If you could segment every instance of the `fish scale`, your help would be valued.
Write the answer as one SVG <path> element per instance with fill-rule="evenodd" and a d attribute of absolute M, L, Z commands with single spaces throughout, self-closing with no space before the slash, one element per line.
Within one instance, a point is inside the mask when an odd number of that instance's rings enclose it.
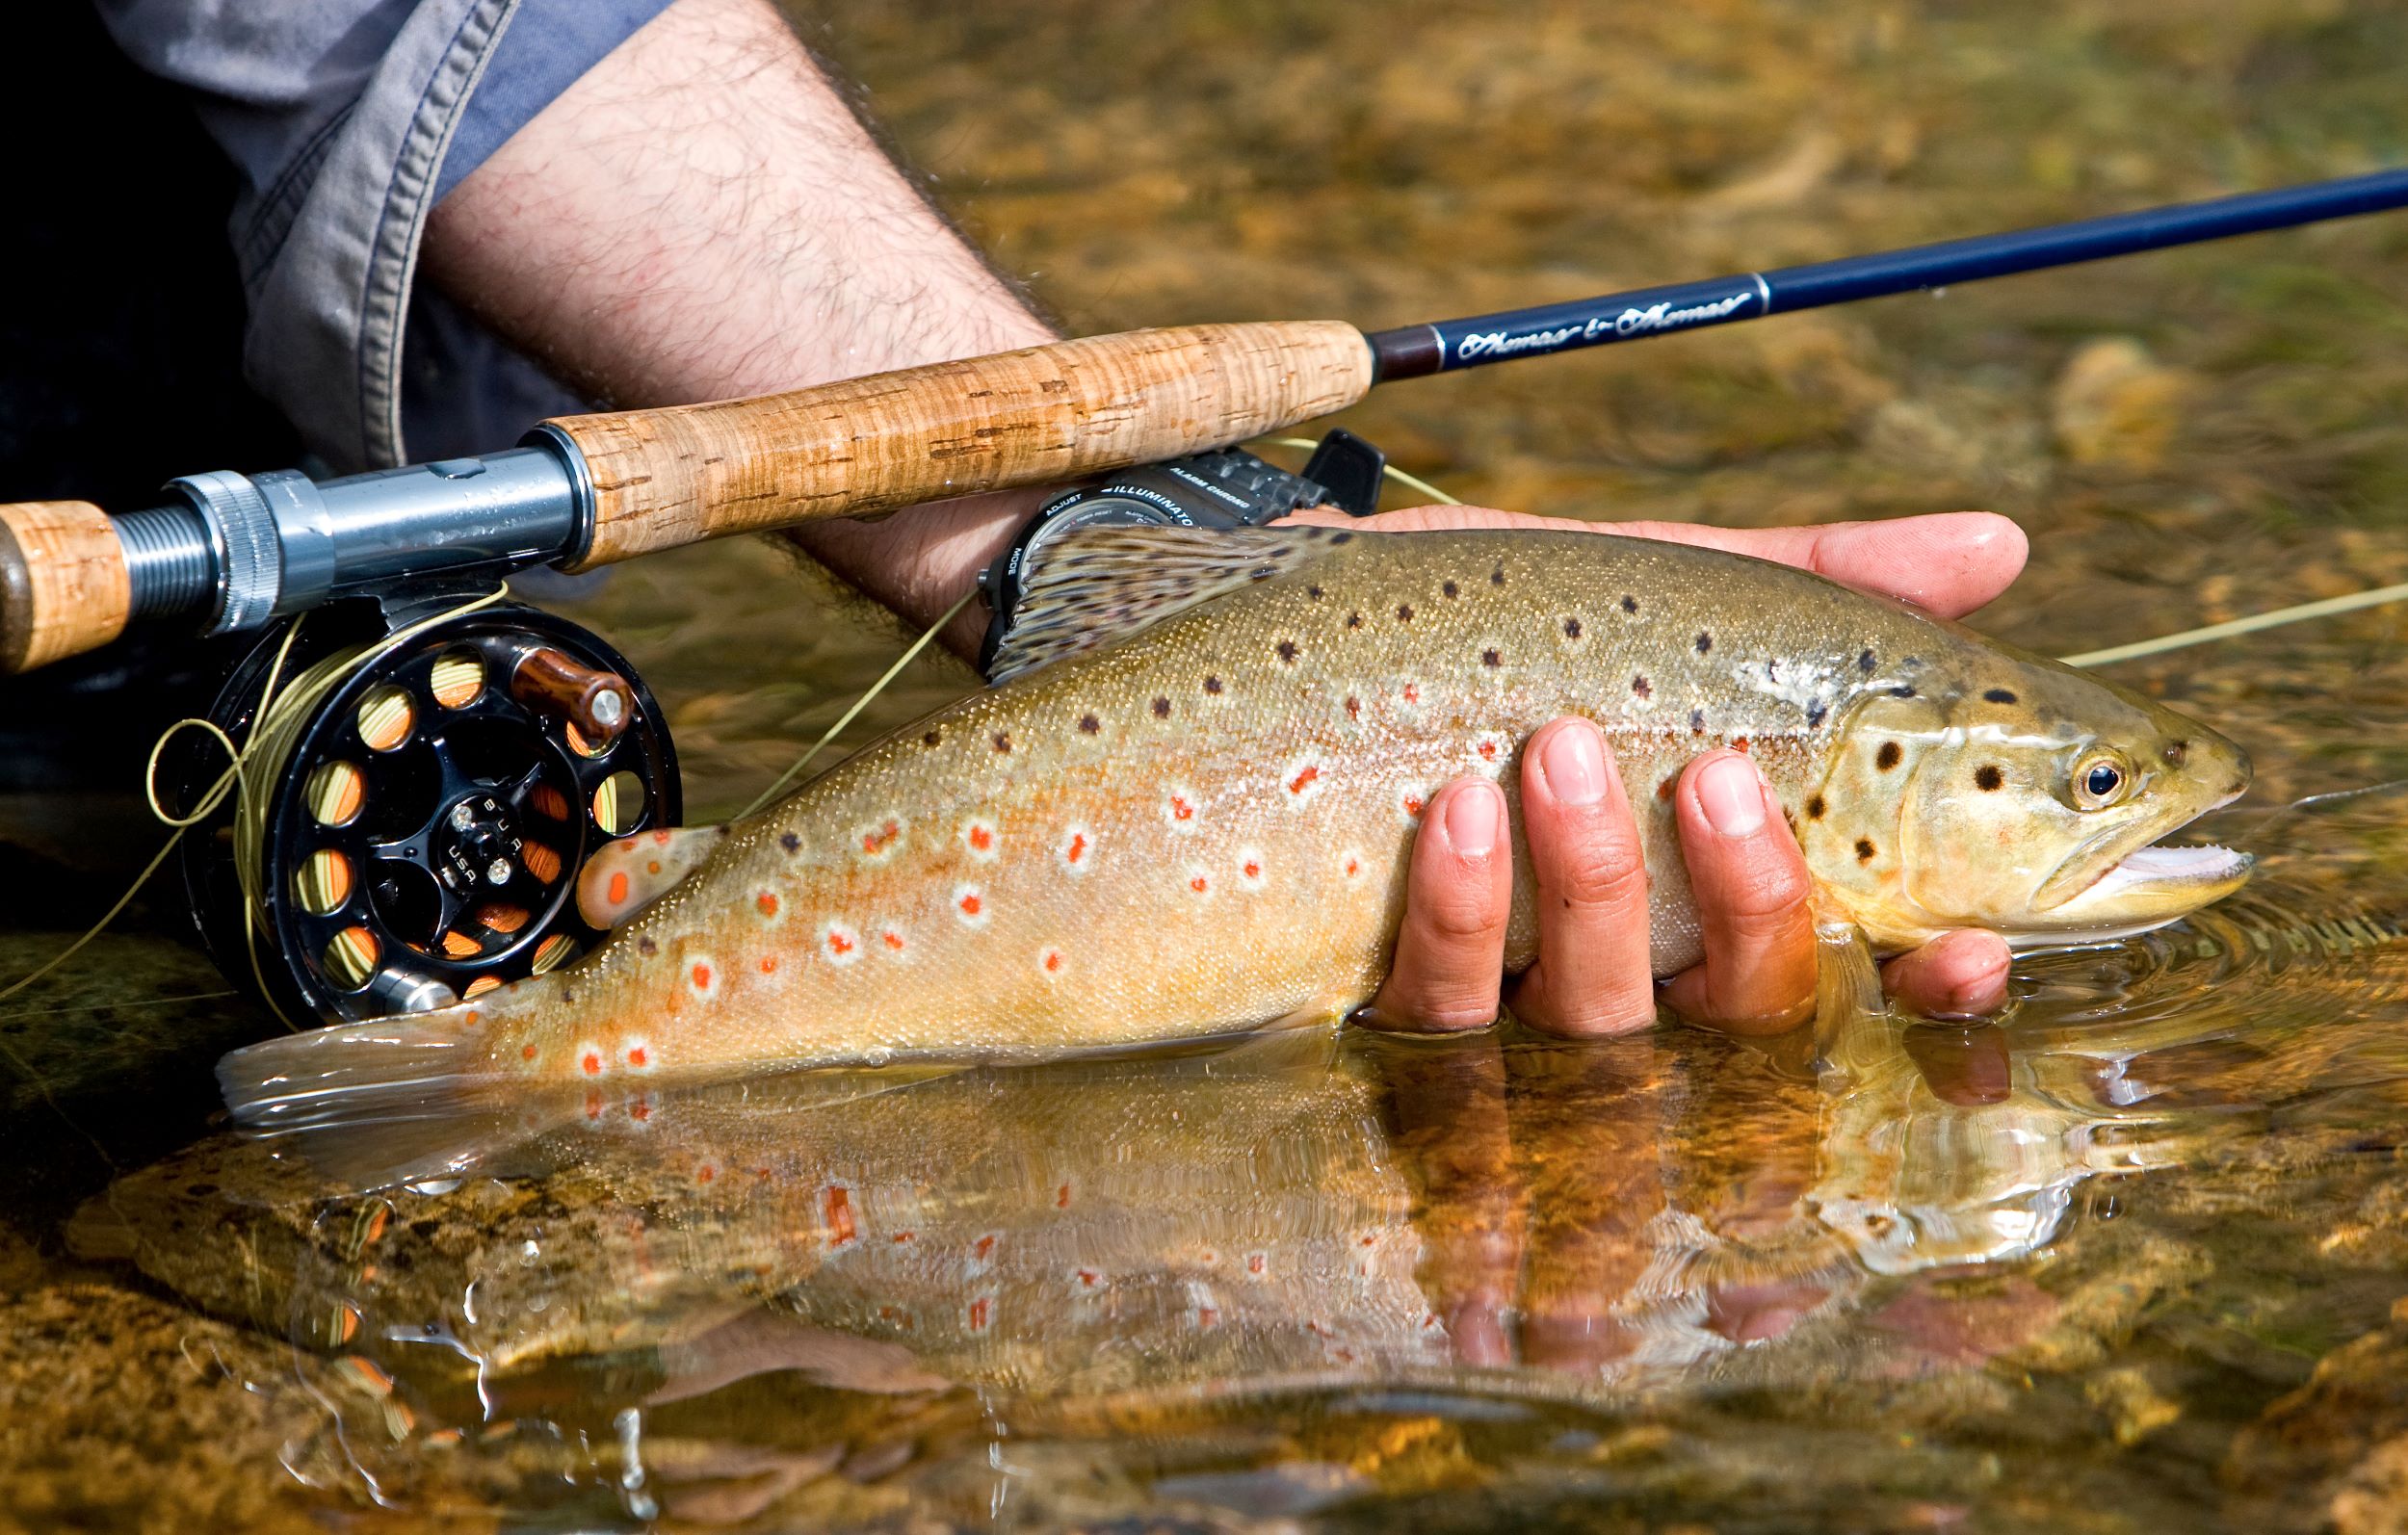
<path fill-rule="evenodd" d="M 1157 530 L 1086 533 L 1061 569 L 1061 587 L 1151 620 L 1125 634 L 1092 621 L 1101 602 L 1034 602 L 1032 627 L 998 666 L 1012 678 L 882 740 L 760 816 L 730 828 L 637 838 L 594 864 L 630 915 L 584 962 L 439 1013 L 304 1035 L 236 1054 L 222 1072 L 238 1111 L 254 1121 L 354 1109 L 382 1083 L 447 1079 L 619 1080 L 767 1064 L 1051 1054 L 1227 1034 L 1276 1019 L 1337 1016 L 1368 996 L 1387 969 L 1421 807 L 1451 778 L 1483 772 L 1517 800 L 1520 743 L 1552 717 L 1584 714 L 1606 730 L 1639 822 L 1650 877 L 1651 958 L 1659 976 L 1692 965 L 1702 952 L 1669 791 L 1686 763 L 1717 744 L 1747 750 L 1800 830 L 1811 865 L 1829 888 L 1882 879 L 1904 854 L 1891 784 L 1901 748 L 1853 766 L 1845 749 L 1871 699 L 1896 709 L 1986 693 L 2014 703 L 1971 705 L 2030 736 L 2076 713 L 2150 708 L 2044 663 L 1805 572 L 1693 547 L 1577 533 L 1363 533 L 1301 529 L 1208 535 Z M 1530 962 L 1536 933 L 1528 852 L 1517 844 L 1509 966 Z"/>

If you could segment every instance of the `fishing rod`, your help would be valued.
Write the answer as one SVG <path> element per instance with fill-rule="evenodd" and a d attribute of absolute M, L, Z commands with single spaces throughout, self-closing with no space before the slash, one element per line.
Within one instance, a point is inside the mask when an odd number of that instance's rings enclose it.
<path fill-rule="evenodd" d="M 1232 444 L 1356 403 L 1375 383 L 2406 206 L 2408 168 L 1826 262 L 1370 332 L 1334 321 L 1194 325 L 1080 339 L 741 401 L 551 419 L 513 450 L 317 482 L 296 472 L 197 474 L 171 481 L 168 504 L 113 517 L 87 502 L 40 502 L 0 507 L 0 672 L 20 672 L 109 643 L 135 620 L 196 621 L 212 635 L 253 630 L 341 594 L 552 563 L 574 571 L 710 538 L 1009 487 L 1056 484 Z"/>
<path fill-rule="evenodd" d="M 1060 485 L 980 582 L 994 613 L 982 666 L 999 678 L 1026 659 L 1006 650 L 1026 572 L 1051 537 L 1092 523 L 1245 527 L 1317 502 L 1365 513 L 1374 506 L 1385 461 L 1351 434 L 1331 430 L 1298 475 L 1232 446 L 1353 403 L 1381 382 L 2408 205 L 2408 169 L 2071 223 L 1368 333 L 1334 321 L 1197 325 L 1081 339 L 753 399 L 554 418 L 510 450 L 318 481 L 297 472 L 191 474 L 171 481 L 161 504 L 113 516 L 85 501 L 0 505 L 0 674 L 22 672 L 110 644 L 135 624 L 250 639 L 204 715 L 172 729 L 152 753 L 151 804 L 180 831 L 185 902 L 220 970 L 292 1019 L 362 1019 L 447 1003 L 567 962 L 602 938 L 573 894 L 589 859 L 611 841 L 678 824 L 681 784 L 666 718 L 626 660 L 597 634 L 495 590 L 510 571 L 543 563 L 580 570 L 711 538 L 1015 486 Z"/>

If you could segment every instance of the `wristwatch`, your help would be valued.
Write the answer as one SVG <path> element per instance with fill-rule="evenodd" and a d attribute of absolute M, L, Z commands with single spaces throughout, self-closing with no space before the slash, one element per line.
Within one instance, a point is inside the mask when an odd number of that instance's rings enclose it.
<path fill-rule="evenodd" d="M 1329 504 L 1358 517 L 1374 511 L 1385 467 L 1382 451 L 1350 432 L 1333 429 L 1323 437 L 1301 474 L 1292 474 L 1242 449 L 1229 448 L 1124 470 L 1060 493 L 1042 506 L 979 580 L 993 615 L 978 659 L 982 672 L 989 672 L 1015 622 L 1021 597 L 1054 542 L 1074 529 L 1103 526 L 1150 526 L 1234 529 L 1258 526 L 1303 507 Z"/>

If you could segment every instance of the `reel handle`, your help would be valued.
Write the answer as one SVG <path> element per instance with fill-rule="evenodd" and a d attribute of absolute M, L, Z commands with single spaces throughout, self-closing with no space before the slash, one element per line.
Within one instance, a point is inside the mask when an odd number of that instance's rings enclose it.
<path fill-rule="evenodd" d="M 124 630 L 131 609 L 131 582 L 125 551 L 111 520 L 96 505 L 58 500 L 0 506 L 0 674 L 15 674 L 107 644 Z"/>
<path fill-rule="evenodd" d="M 1060 342 L 1000 354 L 929 365 L 754 399 L 554 419 L 543 428 L 575 445 L 590 478 L 594 509 L 590 543 L 571 569 L 583 569 L 708 538 L 770 530 L 822 517 L 856 516 L 993 489 L 1066 482 L 1114 468 L 1172 458 L 1339 410 L 1364 397 L 1374 381 L 1373 355 L 1361 332 L 1343 322 L 1269 322 L 1160 328 Z"/>

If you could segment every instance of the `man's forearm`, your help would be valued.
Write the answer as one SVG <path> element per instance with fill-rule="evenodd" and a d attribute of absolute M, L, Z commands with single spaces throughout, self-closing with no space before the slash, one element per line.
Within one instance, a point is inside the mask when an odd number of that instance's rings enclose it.
<path fill-rule="evenodd" d="M 619 405 L 667 404 L 757 394 L 1041 342 L 1053 333 L 923 199 L 854 117 L 768 0 L 678 0 L 518 131 L 440 204 L 426 232 L 424 271 L 449 294 L 571 385 Z M 924 622 L 949 605 L 1028 512 L 1029 496 L 982 497 L 904 511 L 877 524 L 824 523 L 798 532 L 798 540 L 875 597 Z M 968 618 L 949 637 L 959 647 L 978 631 Z"/>

